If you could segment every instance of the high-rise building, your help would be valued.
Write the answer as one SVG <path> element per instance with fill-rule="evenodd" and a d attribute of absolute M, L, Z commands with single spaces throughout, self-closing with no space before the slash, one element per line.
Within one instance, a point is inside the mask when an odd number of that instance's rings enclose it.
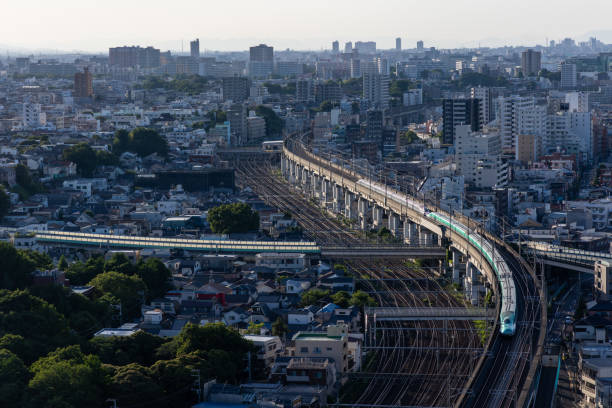
<path fill-rule="evenodd" d="M 200 50 L 199 39 L 195 39 L 195 40 L 190 42 L 190 54 L 192 58 L 199 58 L 200 56 Z"/>
<path fill-rule="evenodd" d="M 470 125 L 470 129 L 474 132 L 481 130 L 481 124 L 479 118 L 480 116 L 479 99 L 443 99 L 443 131 L 442 144 L 451 145 L 455 142 L 455 130 L 458 125 Z"/>
<path fill-rule="evenodd" d="M 249 87 L 248 78 L 236 76 L 230 77 L 224 77 L 222 80 L 222 84 L 223 100 L 226 101 L 230 100 L 235 103 L 239 103 L 245 101 L 249 96 Z"/>
<path fill-rule="evenodd" d="M 372 140 L 382 142 L 383 122 L 383 112 L 380 110 L 371 109 L 367 111 L 366 118 L 366 138 Z"/>
<path fill-rule="evenodd" d="M 478 86 L 480 87 L 471 88 L 470 95 L 472 99 L 479 99 L 479 119 L 481 126 L 486 125 L 495 119 L 495 110 L 493 104 L 493 98 L 491 89 L 489 88 Z"/>
<path fill-rule="evenodd" d="M 325 101 L 337 102 L 341 100 L 342 95 L 342 91 L 340 85 L 335 82 L 322 83 L 315 84 L 314 89 L 314 97 L 315 103 L 319 104 Z"/>
<path fill-rule="evenodd" d="M 417 41 L 417 51 L 423 51 L 424 49 L 424 43 L 421 39 L 420 41 Z"/>
<path fill-rule="evenodd" d="M 542 120 L 541 116 L 547 112 L 536 109 L 535 99 L 530 97 L 509 96 L 511 97 L 501 97 L 496 100 L 497 105 L 496 108 L 497 113 L 496 118 L 500 130 L 501 146 L 503 153 L 516 155 L 516 141 L 519 134 L 535 134 L 539 136 L 543 136 L 540 124 Z M 530 115 L 536 115 L 530 119 Z"/>
<path fill-rule="evenodd" d="M 363 72 L 363 96 L 370 101 L 371 106 L 377 109 L 383 110 L 388 108 L 390 99 L 389 92 L 389 84 L 390 80 L 388 75 L 382 75 L 377 72 Z"/>
<path fill-rule="evenodd" d="M 337 40 L 332 42 L 332 52 L 335 54 L 339 53 L 339 42 Z"/>
<path fill-rule="evenodd" d="M 231 145 L 236 146 L 244 145 L 247 141 L 247 123 L 248 105 L 241 103 L 234 103 L 227 111 L 227 119 L 230 123 L 231 135 Z"/>
<path fill-rule="evenodd" d="M 297 80 L 296 83 L 296 101 L 301 102 L 307 102 L 313 99 L 313 91 L 312 82 L 308 80 Z"/>
<path fill-rule="evenodd" d="M 593 156 L 593 134 L 592 117 L 590 112 L 569 112 L 565 111 L 556 113 L 548 116 L 547 129 L 548 129 L 545 140 L 544 147 L 547 152 L 563 150 L 568 153 L 574 153 L 580 155 L 583 160 L 588 161 L 592 160 Z"/>
<path fill-rule="evenodd" d="M 529 49 L 522 52 L 521 57 L 521 70 L 524 77 L 533 76 L 538 74 L 541 69 L 541 52 L 535 51 Z"/>
<path fill-rule="evenodd" d="M 375 54 L 376 52 L 376 42 L 370 41 L 365 42 L 359 41 L 358 40 L 355 44 L 355 49 L 357 49 L 360 54 Z"/>
<path fill-rule="evenodd" d="M 360 78 L 362 75 L 361 64 L 361 60 L 358 58 L 351 58 L 350 63 L 350 74 L 351 78 Z"/>
<path fill-rule="evenodd" d="M 109 64 L 112 66 L 116 66 L 122 68 L 133 68 L 138 67 L 147 69 L 150 68 L 156 68 L 161 65 L 160 58 L 160 50 L 152 47 L 143 48 L 139 46 L 125 46 L 119 47 L 109 48 Z"/>
<path fill-rule="evenodd" d="M 455 150 L 455 162 L 457 166 L 457 173 L 464 176 L 466 182 L 478 188 L 490 188 L 496 186 L 503 186 L 507 181 L 507 165 L 503 164 L 501 160 L 500 138 L 498 133 L 485 134 L 473 131 L 470 125 L 458 125 L 455 130 L 455 138 L 454 142 Z"/>
<path fill-rule="evenodd" d="M 568 62 L 562 62 L 560 65 L 561 77 L 560 86 L 564 89 L 575 89 L 577 86 L 577 71 L 576 64 L 566 63 Z"/>
<path fill-rule="evenodd" d="M 247 140 L 249 144 L 256 142 L 260 142 L 264 140 L 266 135 L 266 126 L 264 118 L 255 115 L 255 111 L 251 111 L 247 120 Z"/>
<path fill-rule="evenodd" d="M 401 51 L 402 47 L 401 40 L 402 39 L 398 37 L 395 41 L 395 47 L 396 51 Z"/>
<path fill-rule="evenodd" d="M 74 97 L 79 98 L 88 98 L 93 96 L 93 88 L 92 75 L 86 67 L 82 73 L 79 72 L 75 73 L 74 80 Z"/>
<path fill-rule="evenodd" d="M 249 64 L 249 75 L 252 77 L 267 77 L 273 73 L 274 65 L 274 53 L 273 48 L 263 44 L 256 46 L 250 47 Z"/>
<path fill-rule="evenodd" d="M 589 92 L 570 92 L 565 94 L 565 101 L 569 106 L 569 112 L 590 112 L 589 105 Z"/>
<path fill-rule="evenodd" d="M 352 54 L 353 47 L 352 42 L 346 42 L 344 46 L 344 53 L 350 54 L 351 52 Z"/>

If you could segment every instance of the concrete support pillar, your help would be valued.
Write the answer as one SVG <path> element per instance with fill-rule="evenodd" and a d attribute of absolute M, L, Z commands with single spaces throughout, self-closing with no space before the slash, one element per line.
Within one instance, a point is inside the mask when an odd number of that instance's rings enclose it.
<path fill-rule="evenodd" d="M 331 183 L 325 179 L 321 179 L 321 202 L 324 207 L 327 208 L 327 203 L 332 200 L 331 199 L 332 194 L 331 193 Z"/>
<path fill-rule="evenodd" d="M 388 228 L 395 237 L 398 237 L 399 232 L 400 220 L 399 215 L 395 214 L 396 213 L 391 212 L 388 217 Z"/>
<path fill-rule="evenodd" d="M 343 200 L 344 195 L 343 194 L 342 188 L 340 185 L 334 184 L 332 188 L 333 198 L 333 211 L 337 213 L 341 213 L 342 211 L 344 201 Z"/>
<path fill-rule="evenodd" d="M 284 176 L 286 176 L 287 170 L 287 160 L 285 156 L 282 156 L 281 159 L 281 174 Z"/>
<path fill-rule="evenodd" d="M 460 274 L 459 265 L 461 257 L 461 255 L 455 248 L 451 249 L 452 255 L 452 275 L 453 283 L 459 283 L 460 281 Z"/>
<path fill-rule="evenodd" d="M 355 206 L 355 198 L 353 193 L 347 190 L 346 192 L 345 190 L 345 198 L 344 196 L 345 204 L 345 216 L 350 219 L 356 219 L 357 217 L 357 212 Z"/>
<path fill-rule="evenodd" d="M 373 226 L 376 230 L 382 226 L 383 214 L 383 210 L 380 206 L 374 205 L 372 209 L 372 220 Z"/>
<path fill-rule="evenodd" d="M 369 225 L 368 221 L 369 217 L 369 202 L 363 198 L 359 196 L 358 203 L 358 215 L 360 223 L 360 228 L 363 230 L 367 230 Z"/>
<path fill-rule="evenodd" d="M 306 168 L 303 168 L 301 172 L 302 173 L 301 178 L 302 184 L 306 187 L 307 187 L 310 181 L 309 172 Z"/>
<path fill-rule="evenodd" d="M 417 224 L 407 219 L 404 222 L 404 237 L 406 242 L 410 245 L 415 245 L 415 246 L 419 244 L 419 236 Z"/>

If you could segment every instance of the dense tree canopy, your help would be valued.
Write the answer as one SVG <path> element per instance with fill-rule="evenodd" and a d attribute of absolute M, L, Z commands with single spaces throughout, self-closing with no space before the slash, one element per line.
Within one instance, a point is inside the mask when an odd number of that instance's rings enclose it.
<path fill-rule="evenodd" d="M 6 407 L 13 406 L 17 406 L 17 403 L 22 400 L 23 396 L 29 377 L 29 373 L 27 368 L 19 357 L 12 352 L 4 348 L 0 348 L 0 406 Z"/>
<path fill-rule="evenodd" d="M 266 126 L 266 136 L 270 137 L 272 136 L 276 137 L 281 135 L 283 127 L 283 121 L 272 109 L 262 105 L 258 105 L 255 110 L 256 114 L 264 118 Z"/>
<path fill-rule="evenodd" d="M 0 290 L 0 333 L 8 333 L 22 336 L 24 340 L 23 354 L 19 356 L 28 363 L 39 356 L 59 346 L 63 346 L 74 340 L 70 333 L 68 322 L 54 307 L 45 301 L 32 295 L 27 291 L 20 290 L 14 291 Z"/>
<path fill-rule="evenodd" d="M 77 167 L 77 172 L 82 176 L 91 177 L 97 165 L 95 152 L 88 143 L 79 143 L 63 151 L 63 158 L 68 161 L 75 163 Z"/>
<path fill-rule="evenodd" d="M 0 189 L 0 221 L 7 214 L 10 208 L 10 200 L 3 186 L 1 186 Z"/>
<path fill-rule="evenodd" d="M 137 154 L 142 157 L 148 156 L 154 153 L 166 158 L 168 151 L 168 144 L 166 139 L 155 130 L 142 127 L 138 127 L 129 132 L 122 130 L 118 130 L 115 134 L 113 142 L 113 154 L 120 155 L 127 151 Z"/>
<path fill-rule="evenodd" d="M 146 295 L 146 286 L 142 279 L 136 276 L 129 276 L 118 272 L 110 271 L 97 275 L 89 284 L 96 287 L 102 294 L 114 297 L 121 302 L 122 315 L 124 319 L 131 319 L 140 315 L 140 307 Z"/>
<path fill-rule="evenodd" d="M 330 291 L 317 288 L 312 288 L 302 294 L 300 305 L 304 307 L 316 304 L 322 300 L 329 299 Z"/>
<path fill-rule="evenodd" d="M 108 382 L 108 374 L 107 369 L 103 368 L 98 356 L 83 354 L 79 347 L 74 345 L 51 352 L 48 356 L 41 358 L 32 365 L 30 369 L 33 375 L 28 387 L 27 406 L 36 407 L 55 407 L 59 408 L 96 407 L 104 406 L 104 392 Z"/>
<path fill-rule="evenodd" d="M 220 234 L 243 233 L 251 231 L 255 231 L 259 229 L 259 215 L 256 211 L 252 210 L 250 206 L 244 203 L 233 203 L 218 206 L 213 208 L 208 211 L 207 219 L 213 232 Z"/>
<path fill-rule="evenodd" d="M 35 264 L 25 256 L 25 254 L 16 250 L 13 245 L 4 242 L 0 242 L 0 259 L 2 259 L 2 268 L 0 268 L 0 289 L 23 289 L 30 285 L 32 278 L 32 273 L 35 268 Z"/>

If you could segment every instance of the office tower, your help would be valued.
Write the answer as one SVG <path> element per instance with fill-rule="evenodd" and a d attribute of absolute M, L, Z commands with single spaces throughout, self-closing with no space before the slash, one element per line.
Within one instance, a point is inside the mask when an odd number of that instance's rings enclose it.
<path fill-rule="evenodd" d="M 471 88 L 471 93 L 470 98 L 479 100 L 479 121 L 482 126 L 486 125 L 494 120 L 494 115 L 493 100 L 490 88 L 482 87 L 477 87 Z"/>
<path fill-rule="evenodd" d="M 592 116 L 590 112 L 569 112 L 565 111 L 556 113 L 548 116 L 547 127 L 547 133 L 545 138 L 544 147 L 547 152 L 563 150 L 569 153 L 574 153 L 582 155 L 582 160 L 588 161 L 592 160 L 593 154 L 593 135 Z"/>
<path fill-rule="evenodd" d="M 401 43 L 401 38 L 397 37 L 399 38 L 396 38 L 395 43 L 395 47 L 396 51 L 401 51 L 402 48 Z"/>
<path fill-rule="evenodd" d="M 92 75 L 86 67 L 82 73 L 79 72 L 75 73 L 74 80 L 74 92 L 73 96 L 79 98 L 88 98 L 93 96 L 93 90 Z"/>
<path fill-rule="evenodd" d="M 190 42 L 190 54 L 192 58 L 199 58 L 200 56 L 200 52 L 199 39 L 195 39 L 195 40 Z"/>
<path fill-rule="evenodd" d="M 382 142 L 383 124 L 383 113 L 381 110 L 371 109 L 367 111 L 366 118 L 366 138 L 372 140 Z"/>
<path fill-rule="evenodd" d="M 388 75 L 382 75 L 377 72 L 370 72 L 363 72 L 363 94 L 364 98 L 369 100 L 372 107 L 382 110 L 389 108 L 389 84 L 390 80 Z"/>
<path fill-rule="evenodd" d="M 240 103 L 234 103 L 227 111 L 227 119 L 230 123 L 231 137 L 231 145 L 236 146 L 240 146 L 245 144 L 247 140 L 247 120 L 248 108 L 246 104 Z"/>
<path fill-rule="evenodd" d="M 344 48 L 344 52 L 348 54 L 351 53 L 352 53 L 353 45 L 352 47 L 352 42 L 346 42 Z"/>
<path fill-rule="evenodd" d="M 337 41 L 333 41 L 332 44 L 332 52 L 335 54 L 339 53 L 339 42 Z"/>
<path fill-rule="evenodd" d="M 410 106 L 419 105 L 423 104 L 423 95 L 422 88 L 419 88 L 415 89 L 410 89 L 406 91 L 403 95 L 403 106 Z"/>
<path fill-rule="evenodd" d="M 443 132 L 442 143 L 448 145 L 453 145 L 455 138 L 455 128 L 459 125 L 470 125 L 470 129 L 474 132 L 481 130 L 481 125 L 479 120 L 480 112 L 478 99 L 443 99 Z"/>
<path fill-rule="evenodd" d="M 370 41 L 365 42 L 359 41 L 355 43 L 355 49 L 361 54 L 375 54 L 376 52 L 376 42 Z"/>
<path fill-rule="evenodd" d="M 463 176 L 466 182 L 478 188 L 489 188 L 502 185 L 507 182 L 507 165 L 503 164 L 500 157 L 501 151 L 499 133 L 484 134 L 479 132 L 473 131 L 470 125 L 458 125 L 455 130 L 455 138 L 454 142 L 455 150 L 455 162 L 457 166 L 457 173 Z"/>
<path fill-rule="evenodd" d="M 576 66 L 577 65 L 565 62 L 562 62 L 560 65 L 561 76 L 560 87 L 564 89 L 575 89 L 577 86 L 577 73 Z"/>
<path fill-rule="evenodd" d="M 351 78 L 359 78 L 362 76 L 361 65 L 361 60 L 357 58 L 351 58 L 350 65 L 350 72 Z"/>
<path fill-rule="evenodd" d="M 382 75 L 389 75 L 390 73 L 390 69 L 389 64 L 387 59 L 379 57 L 375 57 L 377 58 L 374 58 L 374 63 L 376 64 L 377 72 L 378 73 Z"/>
<path fill-rule="evenodd" d="M 521 55 L 521 70 L 524 77 L 533 76 L 538 74 L 541 69 L 541 52 L 534 51 L 530 49 L 522 52 Z"/>
<path fill-rule="evenodd" d="M 109 64 L 112 66 L 116 66 L 122 68 L 134 68 L 138 67 L 143 68 L 155 68 L 160 66 L 160 50 L 152 47 L 143 48 L 139 46 L 126 46 L 120 47 L 109 48 Z"/>
<path fill-rule="evenodd" d="M 273 73 L 274 63 L 274 55 L 273 48 L 263 44 L 256 46 L 250 47 L 249 66 L 249 75 L 253 77 L 267 77 Z"/>
<path fill-rule="evenodd" d="M 417 41 L 417 51 L 423 51 L 424 49 L 424 43 L 421 39 L 420 41 Z"/>
<path fill-rule="evenodd" d="M 313 92 L 312 85 L 311 81 L 307 80 L 297 80 L 296 83 L 296 101 L 301 102 L 307 102 L 313 99 Z"/>
<path fill-rule="evenodd" d="M 239 103 L 245 101 L 249 96 L 249 86 L 248 79 L 244 77 L 234 76 L 230 77 L 224 77 L 222 80 L 222 85 L 223 101 L 231 101 L 235 103 Z"/>

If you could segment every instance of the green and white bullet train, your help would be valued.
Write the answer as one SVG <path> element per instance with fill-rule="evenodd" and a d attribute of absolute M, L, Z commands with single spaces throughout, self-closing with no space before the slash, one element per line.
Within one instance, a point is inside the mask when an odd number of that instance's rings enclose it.
<path fill-rule="evenodd" d="M 514 336 L 516 328 L 516 291 L 514 279 L 508 266 L 501 254 L 494 248 L 488 240 L 484 238 L 474 230 L 470 229 L 459 221 L 450 219 L 446 215 L 431 211 L 425 207 L 419 202 L 412 199 L 408 196 L 395 190 L 387 188 L 383 185 L 363 179 L 360 179 L 357 184 L 381 195 L 387 197 L 387 200 L 392 200 L 401 205 L 410 208 L 423 214 L 428 218 L 439 224 L 449 228 L 466 239 L 482 253 L 495 272 L 501 289 L 500 329 L 500 333 L 505 336 Z"/>

